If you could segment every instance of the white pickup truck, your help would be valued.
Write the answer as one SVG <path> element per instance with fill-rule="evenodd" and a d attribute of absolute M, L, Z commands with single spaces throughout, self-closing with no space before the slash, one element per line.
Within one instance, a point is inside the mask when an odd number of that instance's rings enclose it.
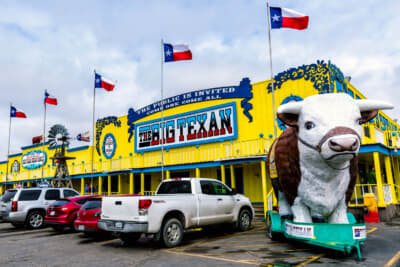
<path fill-rule="evenodd" d="M 239 230 L 244 231 L 249 229 L 254 215 L 254 210 L 249 199 L 233 190 L 217 180 L 200 178 L 174 178 L 161 182 L 154 196 L 109 196 L 102 199 L 101 219 L 97 222 L 99 227 L 107 231 L 119 232 L 121 239 L 125 242 L 136 241 L 142 233 L 153 236 L 156 241 L 160 240 L 167 247 L 173 247 L 179 245 L 183 237 L 184 229 L 197 228 L 215 224 L 231 223 Z"/>

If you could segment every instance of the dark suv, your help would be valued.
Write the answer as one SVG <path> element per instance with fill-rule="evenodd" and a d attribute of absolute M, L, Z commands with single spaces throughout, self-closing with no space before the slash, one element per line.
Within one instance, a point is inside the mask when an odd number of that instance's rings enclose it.
<path fill-rule="evenodd" d="M 11 189 L 7 190 L 0 202 L 0 218 L 4 221 L 9 222 L 16 227 L 21 227 L 26 226 L 33 229 L 42 227 L 47 208 L 58 199 L 73 196 L 79 195 L 78 191 L 68 188 L 41 188 L 25 188 Z"/>

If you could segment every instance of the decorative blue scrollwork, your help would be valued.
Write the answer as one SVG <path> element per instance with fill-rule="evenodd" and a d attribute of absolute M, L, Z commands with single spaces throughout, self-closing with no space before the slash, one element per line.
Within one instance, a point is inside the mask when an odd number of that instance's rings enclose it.
<path fill-rule="evenodd" d="M 346 81 L 345 83 L 344 79 L 345 79 L 343 74 L 341 70 L 333 64 L 330 63 L 330 60 L 329 63 L 329 68 L 330 86 L 330 91 L 334 93 L 335 83 L 336 80 L 340 82 L 341 83 L 343 88 L 343 92 L 348 93 Z"/>
<path fill-rule="evenodd" d="M 318 60 L 316 64 L 304 65 L 297 68 L 291 68 L 274 76 L 274 86 L 275 90 L 280 89 L 283 83 L 289 80 L 295 80 L 302 79 L 313 82 L 314 88 L 318 90 L 320 94 L 325 93 L 329 93 L 334 92 L 330 86 L 329 77 L 331 63 L 326 64 L 323 60 Z M 268 93 L 272 93 L 272 85 L 270 82 L 267 87 Z"/>
<path fill-rule="evenodd" d="M 106 117 L 102 119 L 98 119 L 96 123 L 96 150 L 99 156 L 101 155 L 100 146 L 100 138 L 103 130 L 105 126 L 110 125 L 108 124 L 113 124 L 117 127 L 121 127 L 121 122 L 118 118 L 114 116 L 109 116 L 111 117 Z"/>

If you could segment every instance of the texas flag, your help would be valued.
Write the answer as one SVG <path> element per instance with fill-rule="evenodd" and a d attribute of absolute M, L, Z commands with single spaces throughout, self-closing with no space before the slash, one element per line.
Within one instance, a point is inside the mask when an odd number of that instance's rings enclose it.
<path fill-rule="evenodd" d="M 53 105 L 57 105 L 58 103 L 57 104 L 57 99 L 49 94 L 48 95 L 47 91 L 45 91 L 45 95 L 44 102 L 45 103 Z"/>
<path fill-rule="evenodd" d="M 101 74 L 95 73 L 95 88 L 102 88 L 108 91 L 112 91 L 114 89 L 115 85 L 115 84 L 109 81 L 100 75 Z"/>
<path fill-rule="evenodd" d="M 190 50 L 187 45 L 175 45 L 164 43 L 164 54 L 165 62 L 177 61 L 184 60 L 192 60 L 192 54 Z"/>
<path fill-rule="evenodd" d="M 10 111 L 10 117 L 23 118 L 27 118 L 26 114 L 22 111 L 21 110 L 17 110 L 15 107 L 11 106 Z"/>
<path fill-rule="evenodd" d="M 306 15 L 290 9 L 277 7 L 270 7 L 270 11 L 271 27 L 273 29 L 286 28 L 290 28 L 299 30 L 303 30 L 307 28 L 308 26 L 309 17 Z"/>

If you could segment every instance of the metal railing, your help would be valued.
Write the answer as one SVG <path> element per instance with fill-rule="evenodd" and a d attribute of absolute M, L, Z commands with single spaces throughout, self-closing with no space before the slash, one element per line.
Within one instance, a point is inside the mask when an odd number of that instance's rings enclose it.
<path fill-rule="evenodd" d="M 359 207 L 364 206 L 364 195 L 368 193 L 372 193 L 374 194 L 377 201 L 377 185 L 375 184 L 356 184 L 354 189 L 352 197 L 348 205 L 348 206 L 353 207 Z"/>
<path fill-rule="evenodd" d="M 207 162 L 234 158 L 267 155 L 269 149 L 273 139 L 260 138 L 250 140 L 208 144 L 201 145 L 195 148 L 191 147 L 169 151 L 164 150 L 165 162 L 164 166 L 180 164 L 185 164 Z M 91 162 L 83 162 L 78 164 L 74 163 L 69 164 L 70 175 L 87 174 L 94 172 L 112 171 L 125 169 L 157 167 L 161 166 L 161 155 L 159 151 L 148 152 L 143 155 L 137 153 L 131 156 L 109 160 L 105 160 L 93 162 L 93 171 Z M 41 168 L 32 170 L 22 171 L 17 173 L 9 174 L 7 181 L 37 180 L 42 178 L 42 173 Z M 56 166 L 51 165 L 44 168 L 44 176 L 49 177 L 53 176 L 56 170 Z M 6 182 L 6 175 L 2 174 L 0 177 L 1 182 Z"/>

